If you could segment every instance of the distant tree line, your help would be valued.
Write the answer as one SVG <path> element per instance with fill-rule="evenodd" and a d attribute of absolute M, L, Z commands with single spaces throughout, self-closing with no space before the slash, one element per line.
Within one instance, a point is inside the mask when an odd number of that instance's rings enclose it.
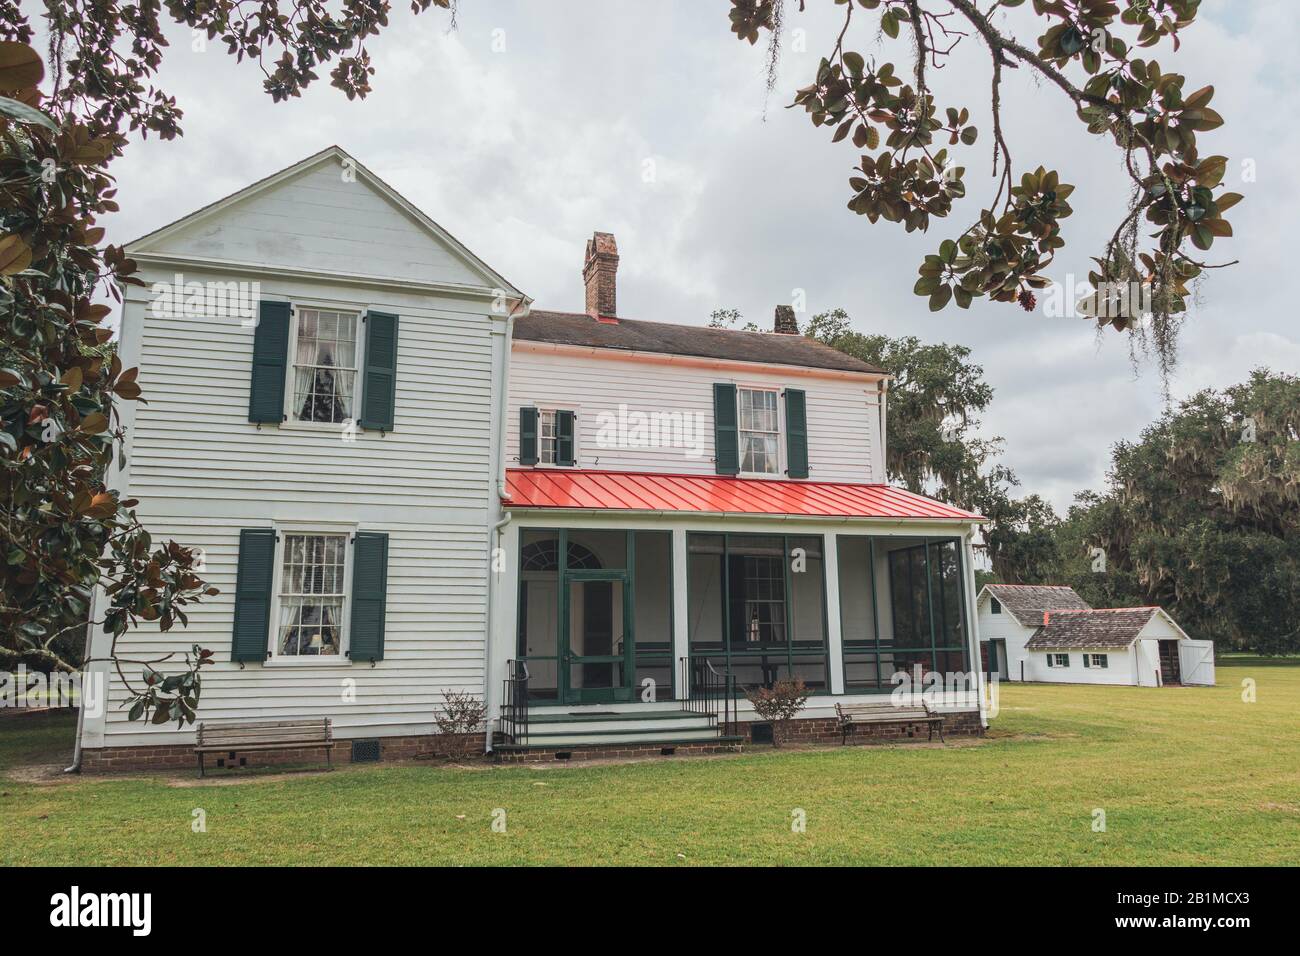
<path fill-rule="evenodd" d="M 979 421 L 995 394 L 967 347 L 855 332 L 844 309 L 813 315 L 804 334 L 891 372 L 886 469 L 891 482 L 988 517 L 981 547 L 992 570 L 978 574 L 979 582 L 1069 584 L 1095 607 L 1160 605 L 1194 637 L 1215 640 L 1219 646 L 1268 654 L 1300 653 L 1300 378 L 1260 368 L 1242 384 L 1202 391 L 1171 407 L 1134 442 L 1116 442 L 1104 488 L 1079 492 L 1064 518 L 1040 495 L 1015 495 L 1020 481 L 1000 459 L 1004 440 L 977 436 Z M 739 311 L 715 311 L 712 325 L 740 325 Z"/>

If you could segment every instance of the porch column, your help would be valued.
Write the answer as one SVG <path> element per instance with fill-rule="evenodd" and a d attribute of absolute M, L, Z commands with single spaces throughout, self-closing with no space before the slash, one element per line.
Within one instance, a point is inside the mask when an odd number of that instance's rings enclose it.
<path fill-rule="evenodd" d="M 970 645 L 969 651 L 971 666 L 976 676 L 975 686 L 978 697 L 978 708 L 982 726 L 988 728 L 987 704 L 985 698 L 985 679 L 984 670 L 981 664 L 975 584 L 973 542 L 976 525 L 961 537 L 963 551 L 962 560 L 964 571 L 965 612 L 968 622 L 967 632 Z"/>
<path fill-rule="evenodd" d="M 837 534 L 828 532 L 824 537 L 824 550 L 823 565 L 825 573 L 826 601 L 827 664 L 829 671 L 829 684 L 831 693 L 837 695 L 844 694 L 844 675 L 838 570 Z"/>
<path fill-rule="evenodd" d="M 671 562 L 672 576 L 672 665 L 675 685 L 681 682 L 680 660 L 689 654 L 689 618 L 687 584 L 688 574 L 687 534 L 685 529 L 676 528 L 671 531 L 672 541 L 672 558 Z M 688 696 L 681 687 L 675 687 L 677 699 L 682 700 Z"/>

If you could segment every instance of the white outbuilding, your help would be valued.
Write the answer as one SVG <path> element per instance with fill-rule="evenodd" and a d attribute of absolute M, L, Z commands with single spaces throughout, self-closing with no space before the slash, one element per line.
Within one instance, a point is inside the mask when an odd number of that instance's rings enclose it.
<path fill-rule="evenodd" d="M 1159 686 L 1179 684 L 1215 684 L 1213 642 L 1191 639 L 1161 607 L 1093 609 L 1070 587 L 1029 585 L 988 585 L 981 591 L 977 603 L 982 650 L 987 671 L 1004 680 Z"/>

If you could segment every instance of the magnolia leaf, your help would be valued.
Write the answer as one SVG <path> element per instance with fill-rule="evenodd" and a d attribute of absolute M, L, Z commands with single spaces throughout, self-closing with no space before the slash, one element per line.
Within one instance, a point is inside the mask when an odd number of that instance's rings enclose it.
<path fill-rule="evenodd" d="M 937 312 L 943 309 L 951 299 L 953 294 L 952 287 L 945 284 L 938 287 L 929 298 L 929 310 L 933 312 Z"/>
<path fill-rule="evenodd" d="M 0 275 L 12 275 L 23 271 L 31 265 L 32 259 L 32 250 L 19 236 L 11 234 L 0 238 Z"/>
<path fill-rule="evenodd" d="M 94 412 L 83 419 L 80 426 L 80 430 L 89 434 L 96 434 L 101 433 L 108 428 L 108 419 L 102 412 Z"/>
<path fill-rule="evenodd" d="M 39 125 L 53 132 L 58 132 L 58 126 L 50 117 L 43 112 L 15 99 L 0 96 L 0 114 L 20 122 Z"/>
<path fill-rule="evenodd" d="M 10 40 L 0 41 L 0 90 L 11 91 L 21 91 L 38 85 L 44 77 L 44 66 L 40 55 L 30 46 L 24 43 Z"/>

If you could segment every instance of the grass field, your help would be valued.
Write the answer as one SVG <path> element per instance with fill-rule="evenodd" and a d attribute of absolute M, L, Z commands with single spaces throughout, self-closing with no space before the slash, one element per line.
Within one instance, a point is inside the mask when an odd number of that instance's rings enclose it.
<path fill-rule="evenodd" d="M 852 864 L 1009 864 L 1094 865 L 1300 864 L 1300 662 L 1239 659 L 1220 662 L 1217 688 L 1144 688 L 1029 685 L 1003 686 L 1002 711 L 986 741 L 961 745 L 761 750 L 734 757 L 671 759 L 595 766 L 457 767 L 431 763 L 343 768 L 334 772 L 197 780 L 191 776 L 58 779 L 31 769 L 34 763 L 68 762 L 72 725 L 68 716 L 0 718 L 0 863 L 7 864 Z M 1244 678 L 1256 680 L 1257 703 L 1242 702 Z M 506 810 L 506 833 L 492 832 L 492 813 Z M 792 832 L 792 810 L 806 812 L 806 832 Z M 207 832 L 192 832 L 195 809 L 205 811 Z M 1094 809 L 1105 810 L 1106 832 L 1093 832 Z"/>

